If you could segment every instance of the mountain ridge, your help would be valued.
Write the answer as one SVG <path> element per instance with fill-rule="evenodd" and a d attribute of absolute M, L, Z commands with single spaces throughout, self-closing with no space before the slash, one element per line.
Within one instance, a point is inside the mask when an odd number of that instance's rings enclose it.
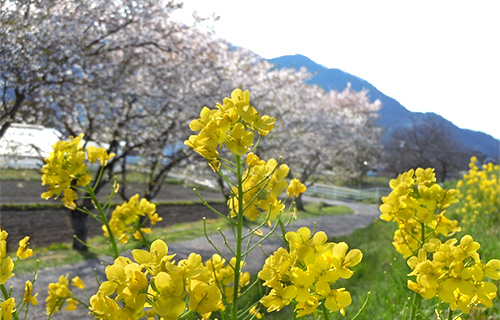
<path fill-rule="evenodd" d="M 451 130 L 466 150 L 479 152 L 488 157 L 492 158 L 498 162 L 500 155 L 500 140 L 496 139 L 490 135 L 483 132 L 460 128 L 440 115 L 433 112 L 413 112 L 408 110 L 395 99 L 383 93 L 370 83 L 363 79 L 342 70 L 334 68 L 328 68 L 315 62 L 309 58 L 299 54 L 296 55 L 287 55 L 266 60 L 272 63 L 278 68 L 288 68 L 299 69 L 304 66 L 313 76 L 306 82 L 322 87 L 325 91 L 335 90 L 339 91 L 344 90 L 349 82 L 353 90 L 358 91 L 368 89 L 368 96 L 371 101 L 380 100 L 382 107 L 378 112 L 380 116 L 377 123 L 384 129 L 383 141 L 387 141 L 393 131 L 402 128 L 409 127 L 414 123 L 418 123 L 430 118 L 437 120 Z"/>

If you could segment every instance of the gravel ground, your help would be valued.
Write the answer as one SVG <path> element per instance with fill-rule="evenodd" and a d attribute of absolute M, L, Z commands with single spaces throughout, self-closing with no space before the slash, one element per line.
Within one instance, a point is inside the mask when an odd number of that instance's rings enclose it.
<path fill-rule="evenodd" d="M 47 295 L 46 290 L 49 283 L 57 281 L 60 275 L 68 274 L 70 278 L 77 275 L 81 277 L 87 286 L 87 293 L 81 293 L 80 297 L 88 302 L 89 297 L 97 291 L 96 277 L 101 281 L 105 280 L 104 270 L 106 265 L 112 262 L 109 258 L 103 263 L 94 259 L 73 265 L 49 269 L 39 270 L 35 288 L 39 293 L 38 299 L 40 306 L 30 309 L 28 319 L 46 319 L 43 306 Z M 336 201 L 329 201 L 322 199 L 321 201 L 334 205 L 341 204 L 351 207 L 355 212 L 351 215 L 331 216 L 319 217 L 312 219 L 299 220 L 295 223 L 294 230 L 302 226 L 306 226 L 312 229 L 315 224 L 317 231 L 324 231 L 330 236 L 340 236 L 348 234 L 358 228 L 364 228 L 379 216 L 378 206 L 354 203 L 347 203 Z M 186 258 L 192 251 L 201 254 L 204 259 L 209 258 L 215 251 L 204 237 L 191 240 L 168 244 L 170 253 L 177 253 L 176 260 Z M 248 258 L 245 269 L 253 273 L 257 272 L 263 265 L 265 258 L 261 250 L 255 249 Z M 88 313 L 83 307 L 73 312 L 61 312 L 50 319 L 89 319 Z M 7 286 L 13 285 L 16 298 L 21 296 L 25 281 L 30 279 L 24 276 L 12 278 L 7 282 Z M 264 251 L 270 254 L 280 246 L 280 241 L 276 238 L 268 238 L 262 245 Z M 222 236 L 215 236 L 211 239 L 224 254 L 229 254 L 229 249 L 225 248 Z M 233 238 L 231 232 L 226 232 L 228 243 L 232 243 Z M 316 201 L 312 198 L 305 198 L 304 201 Z M 75 289 L 75 293 L 81 290 Z"/>

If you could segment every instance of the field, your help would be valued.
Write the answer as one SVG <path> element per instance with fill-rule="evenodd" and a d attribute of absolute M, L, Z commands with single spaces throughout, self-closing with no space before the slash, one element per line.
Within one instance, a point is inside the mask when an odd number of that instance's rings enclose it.
<path fill-rule="evenodd" d="M 339 281 L 338 285 L 343 286 L 352 293 L 353 303 L 347 310 L 346 318 L 351 319 L 359 310 L 363 310 L 357 319 L 403 319 L 407 316 L 413 294 L 406 286 L 409 270 L 405 260 L 396 251 L 391 244 L 395 226 L 390 223 L 379 220 L 364 229 L 356 230 L 353 234 L 336 238 L 330 238 L 330 241 L 348 243 L 350 248 L 359 248 L 364 254 L 362 263 L 352 269 L 356 272 L 351 279 Z M 71 241 L 71 233 L 61 231 L 68 228 L 67 210 L 44 203 L 36 196 L 43 190 L 37 181 L 11 181 L 1 181 L 2 218 L 0 226 L 9 231 L 9 240 L 18 238 L 29 230 L 33 230 L 32 243 L 34 247 L 42 247 Z M 161 197 L 162 201 L 175 199 L 178 203 L 158 205 L 158 211 L 165 220 L 157 227 L 161 228 L 175 225 L 180 227 L 182 238 L 183 230 L 193 229 L 188 221 L 200 221 L 201 217 L 218 218 L 215 214 L 198 203 L 193 202 L 197 198 L 190 188 L 177 185 L 166 185 Z M 494 215 L 478 219 L 473 223 L 464 224 L 464 230 L 455 235 L 458 239 L 466 234 L 471 234 L 481 245 L 479 252 L 484 261 L 495 258 L 500 258 L 500 226 Z M 497 297 L 492 308 L 484 310 L 471 310 L 470 314 L 460 316 L 464 319 L 500 320 L 500 309 Z M 422 312 L 418 319 L 437 319 L 434 310 L 439 302 L 435 299 L 422 301 Z M 292 310 L 289 306 L 280 312 L 267 314 L 267 319 L 292 319 Z M 225 209 L 218 194 L 203 190 L 204 196 L 218 201 L 213 202 L 220 211 Z M 22 205 L 23 201 L 40 204 L 28 212 Z M 450 210 L 452 217 L 460 220 L 460 214 L 454 213 L 461 205 L 456 203 Z M 101 234 L 100 228 L 97 224 L 90 226 L 91 235 Z M 255 299 L 257 292 L 248 294 L 247 299 Z M 7 200 L 18 204 L 13 206 L 4 206 Z M 321 207 L 309 207 L 311 211 L 321 210 Z M 497 287 L 500 281 L 493 281 Z M 186 200 L 179 204 L 180 199 Z M 305 319 L 313 319 L 306 316 Z"/>
<path fill-rule="evenodd" d="M 59 201 L 50 200 L 46 201 L 39 197 L 44 190 L 39 181 L 12 181 L 0 181 L 0 202 L 2 206 L 0 218 L 0 227 L 9 232 L 8 250 L 13 250 L 19 240 L 27 234 L 31 235 L 30 243 L 34 247 L 44 247 L 54 244 L 71 242 L 73 237 L 69 217 L 70 211 L 64 208 Z M 173 184 L 166 184 L 159 196 L 158 214 L 164 219 L 156 224 L 159 228 L 187 222 L 199 221 L 204 217 L 212 220 L 218 216 L 200 203 L 198 198 L 191 188 Z M 207 199 L 215 200 L 215 207 L 224 213 L 225 206 L 219 193 L 203 190 L 198 191 Z M 89 236 L 102 235 L 102 230 L 94 219 L 87 219 Z M 23 204 L 31 204 L 28 208 Z"/>

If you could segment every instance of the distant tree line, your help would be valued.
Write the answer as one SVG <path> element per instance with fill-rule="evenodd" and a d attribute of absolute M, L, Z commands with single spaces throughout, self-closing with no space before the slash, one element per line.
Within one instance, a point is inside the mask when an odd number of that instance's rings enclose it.
<path fill-rule="evenodd" d="M 423 121 L 419 122 L 413 121 L 411 126 L 397 129 L 391 134 L 389 139 L 385 145 L 383 159 L 386 173 L 391 176 L 395 176 L 410 169 L 419 167 L 426 168 L 430 167 L 435 169 L 437 179 L 442 182 L 446 179 L 454 179 L 459 177 L 460 171 L 467 169 L 470 158 L 474 153 L 473 151 L 464 149 L 459 140 L 450 128 L 441 121 L 435 118 L 428 117 Z"/>

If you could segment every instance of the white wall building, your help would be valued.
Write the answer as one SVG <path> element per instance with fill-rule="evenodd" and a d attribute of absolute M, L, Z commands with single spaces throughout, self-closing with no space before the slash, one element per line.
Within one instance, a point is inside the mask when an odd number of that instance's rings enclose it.
<path fill-rule="evenodd" d="M 58 130 L 37 125 L 19 124 L 16 123 L 11 125 L 0 140 L 0 168 L 40 169 L 43 165 L 43 159 L 47 157 L 52 150 L 53 145 L 62 138 L 62 134 Z"/>

